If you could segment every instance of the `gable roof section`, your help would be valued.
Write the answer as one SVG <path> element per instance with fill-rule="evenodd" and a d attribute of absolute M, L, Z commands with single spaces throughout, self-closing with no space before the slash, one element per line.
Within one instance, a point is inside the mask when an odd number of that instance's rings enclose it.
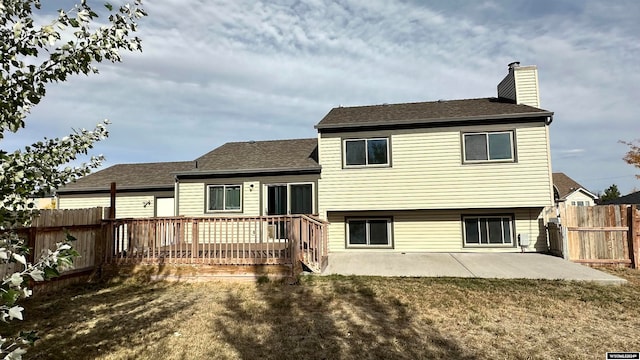
<path fill-rule="evenodd" d="M 413 125 L 442 126 L 475 121 L 482 122 L 521 118 L 521 119 L 532 118 L 542 120 L 553 115 L 553 112 L 525 105 L 519 105 L 510 100 L 498 98 L 480 98 L 478 99 L 453 100 L 426 102 L 349 107 L 340 107 L 334 108 L 314 127 L 320 131 L 331 129 L 342 129 L 346 128 Z"/>
<path fill-rule="evenodd" d="M 560 199 L 565 199 L 569 195 L 577 191 L 582 190 L 586 194 L 594 199 L 597 199 L 597 196 L 589 191 L 584 187 L 569 177 L 565 174 L 561 172 L 557 172 L 552 174 L 553 178 L 553 183 L 557 190 L 559 195 Z"/>
<path fill-rule="evenodd" d="M 631 204 L 640 205 L 640 191 L 637 191 L 615 199 L 604 201 L 602 203 L 603 205 L 616 204 Z"/>
<path fill-rule="evenodd" d="M 75 182 L 70 183 L 56 191 L 61 194 L 66 193 L 82 192 L 103 191 L 109 191 L 111 182 L 116 182 L 116 185 L 119 190 L 130 189 L 142 189 L 162 188 L 173 189 L 175 181 L 175 177 L 172 173 L 178 171 L 185 171 L 194 168 L 194 161 L 187 161 L 183 162 L 164 162 L 152 163 L 118 164 L 88 175 L 79 179 Z"/>
<path fill-rule="evenodd" d="M 196 168 L 185 172 L 178 172 L 179 176 L 214 174 L 244 174 L 278 172 L 308 172 L 319 173 L 321 168 L 317 160 L 317 138 L 304 139 L 238 142 L 227 143 L 196 159 Z"/>

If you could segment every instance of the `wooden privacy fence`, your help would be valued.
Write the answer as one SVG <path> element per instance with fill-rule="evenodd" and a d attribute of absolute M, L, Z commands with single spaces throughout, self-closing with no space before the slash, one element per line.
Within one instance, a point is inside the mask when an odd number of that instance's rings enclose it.
<path fill-rule="evenodd" d="M 559 209 L 560 217 L 560 223 L 552 222 L 548 223 L 549 239 L 549 247 L 551 252 L 564 257 L 572 261 L 580 263 L 605 265 L 622 264 L 636 268 L 640 267 L 640 212 L 635 205 L 615 205 L 579 206 L 561 205 Z"/>
<path fill-rule="evenodd" d="M 80 273 L 93 270 L 100 261 L 96 262 L 96 244 L 104 238 L 103 217 L 108 212 L 108 208 L 98 208 L 63 210 L 40 210 L 39 215 L 33 219 L 31 227 L 17 229 L 16 233 L 27 240 L 27 246 L 31 249 L 28 258 L 30 262 L 38 261 L 42 253 L 48 250 L 55 250 L 56 244 L 65 240 L 67 231 L 78 240 L 73 243 L 73 247 L 81 255 L 74 260 L 74 267 L 62 272 L 62 275 L 69 275 L 73 273 Z M 14 272 L 20 264 L 2 264 L 0 271 L 1 276 Z"/>
<path fill-rule="evenodd" d="M 184 217 L 108 220 L 111 241 L 107 243 L 104 253 L 104 264 L 192 264 L 215 265 L 259 265 L 264 264 L 295 265 L 299 260 L 313 271 L 321 271 L 327 262 L 327 242 L 326 223 L 303 215 L 287 216 L 235 217 L 226 218 L 204 217 Z"/>

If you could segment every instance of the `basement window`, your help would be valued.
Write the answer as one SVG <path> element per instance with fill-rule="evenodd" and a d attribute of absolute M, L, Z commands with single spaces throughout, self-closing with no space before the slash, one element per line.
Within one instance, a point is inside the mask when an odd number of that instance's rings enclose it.
<path fill-rule="evenodd" d="M 467 216 L 463 217 L 464 245 L 472 247 L 510 246 L 514 246 L 513 235 L 513 216 L 501 215 L 493 216 Z"/>
<path fill-rule="evenodd" d="M 392 220 L 391 218 L 355 218 L 351 219 L 347 219 L 346 227 L 347 233 L 347 248 L 391 248 L 392 246 L 391 226 Z"/>

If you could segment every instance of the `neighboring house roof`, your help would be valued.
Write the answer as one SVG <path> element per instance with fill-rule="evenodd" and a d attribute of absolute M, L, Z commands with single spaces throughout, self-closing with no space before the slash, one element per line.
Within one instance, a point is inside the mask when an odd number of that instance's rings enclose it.
<path fill-rule="evenodd" d="M 478 121 L 483 122 L 500 119 L 529 118 L 529 117 L 540 118 L 553 116 L 553 112 L 525 105 L 519 105 L 510 100 L 499 98 L 480 98 L 478 99 L 454 100 L 442 100 L 438 101 L 351 107 L 341 107 L 333 108 L 315 127 L 320 130 L 324 129 L 358 127 L 371 127 L 389 125 L 407 125 L 412 124 L 443 125 L 447 123 Z"/>
<path fill-rule="evenodd" d="M 321 168 L 317 159 L 317 138 L 303 139 L 238 142 L 227 143 L 202 156 L 195 160 L 196 168 L 186 172 L 178 172 L 178 176 L 205 174 L 237 174 L 294 171 L 307 171 L 319 173 Z"/>
<path fill-rule="evenodd" d="M 194 166 L 194 161 L 185 161 L 183 162 L 167 162 L 149 163 L 121 164 L 115 165 L 88 175 L 59 189 L 57 193 L 89 192 L 92 191 L 109 190 L 111 182 L 116 182 L 116 186 L 118 190 L 127 189 L 173 188 L 175 182 L 175 178 L 172 172 L 191 170 Z"/>
<path fill-rule="evenodd" d="M 559 199 L 566 199 L 568 196 L 577 191 L 581 191 L 594 199 L 597 199 L 597 196 L 589 191 L 584 187 L 569 177 L 565 174 L 561 172 L 557 172 L 552 174 L 553 178 L 553 182 L 554 186 L 557 190 Z"/>
<path fill-rule="evenodd" d="M 603 205 L 618 204 L 631 204 L 640 205 L 640 191 L 637 191 L 620 197 L 616 199 L 608 200 L 602 202 Z"/>

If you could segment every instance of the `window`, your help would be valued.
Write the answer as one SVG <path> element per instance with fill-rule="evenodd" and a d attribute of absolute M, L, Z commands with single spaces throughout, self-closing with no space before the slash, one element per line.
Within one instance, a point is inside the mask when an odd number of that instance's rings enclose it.
<path fill-rule="evenodd" d="M 514 245 L 512 226 L 513 221 L 512 216 L 482 216 L 480 217 L 471 216 L 463 218 L 464 234 L 464 244 L 470 246 L 495 246 Z"/>
<path fill-rule="evenodd" d="M 389 166 L 388 138 L 372 138 L 370 139 L 350 139 L 344 141 L 345 157 L 344 162 L 347 167 L 357 166 Z"/>
<path fill-rule="evenodd" d="M 467 133 L 463 135 L 464 158 L 464 162 L 502 161 L 514 161 L 513 131 L 506 131 L 502 132 Z"/>
<path fill-rule="evenodd" d="M 371 219 L 347 219 L 347 247 L 378 247 L 391 248 L 391 218 L 373 218 Z"/>
<path fill-rule="evenodd" d="M 207 211 L 237 211 L 241 210 L 241 185 L 211 185 L 207 187 Z"/>

